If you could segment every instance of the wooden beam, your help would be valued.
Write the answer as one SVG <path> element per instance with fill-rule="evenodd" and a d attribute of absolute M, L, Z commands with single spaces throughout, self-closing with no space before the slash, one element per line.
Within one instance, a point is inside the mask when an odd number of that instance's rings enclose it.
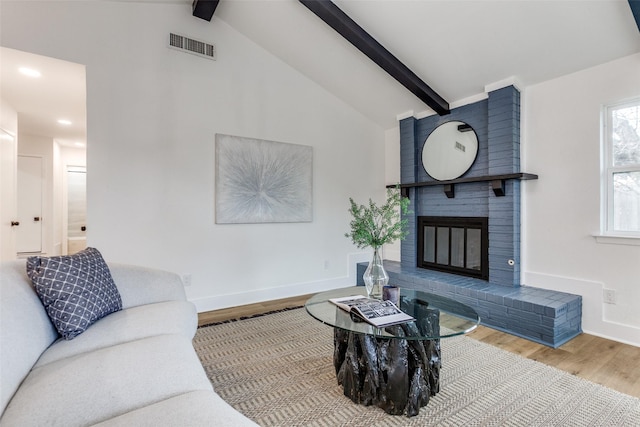
<path fill-rule="evenodd" d="M 431 108 L 439 115 L 445 115 L 450 113 L 449 104 L 405 65 L 379 43 L 361 27 L 333 3 L 329 0 L 298 0 L 305 6 L 362 52 Z"/>
<path fill-rule="evenodd" d="M 213 15 L 218 5 L 219 0 L 193 0 L 192 8 L 193 16 L 209 21 L 211 21 Z"/>

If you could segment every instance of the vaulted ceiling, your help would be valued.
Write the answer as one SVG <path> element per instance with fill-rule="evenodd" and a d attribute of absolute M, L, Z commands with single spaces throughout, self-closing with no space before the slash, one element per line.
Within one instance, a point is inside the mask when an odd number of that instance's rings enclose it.
<path fill-rule="evenodd" d="M 335 4 L 454 107 L 482 95 L 486 88 L 505 81 L 516 82 L 521 88 L 632 54 L 640 52 L 640 34 L 628 0 L 336 0 Z M 209 26 L 226 23 L 385 129 L 396 126 L 398 117 L 409 113 L 423 115 L 433 113 L 428 106 L 385 72 L 297 0 L 220 0 Z M 45 121 L 42 110 L 54 114 L 54 108 L 76 111 L 78 106 L 62 104 L 77 101 L 68 88 L 64 97 L 57 96 L 55 82 L 50 92 L 43 86 L 39 88 L 40 95 L 51 93 L 47 100 L 34 103 L 41 112 L 24 102 L 20 107 L 24 126 L 33 126 L 35 134 L 42 134 Z M 83 129 L 60 127 L 56 125 L 46 129 L 52 137 L 70 141 L 77 140 Z M 16 86 L 9 80 L 8 59 L 18 53 L 0 49 L 2 56 L 2 90 L 5 97 L 7 88 Z M 83 75 L 84 69 L 73 64 L 39 58 L 51 67 L 61 66 L 60 75 Z M 187 14 L 191 14 L 192 0 L 105 0 L 181 4 Z M 84 96 L 84 78 L 77 86 Z M 78 118 L 84 120 L 83 104 Z"/>
<path fill-rule="evenodd" d="M 640 34 L 627 0 L 559 0 L 555 1 L 515 0 L 335 0 L 334 3 L 453 106 L 484 92 L 485 87 L 507 80 L 513 80 L 523 87 L 544 81 L 635 53 L 640 52 Z M 326 24 L 296 0 L 220 0 L 211 24 L 221 19 L 364 114 L 384 128 L 396 126 L 397 116 L 411 111 L 417 114 L 431 114 L 431 109 L 397 82 Z"/>

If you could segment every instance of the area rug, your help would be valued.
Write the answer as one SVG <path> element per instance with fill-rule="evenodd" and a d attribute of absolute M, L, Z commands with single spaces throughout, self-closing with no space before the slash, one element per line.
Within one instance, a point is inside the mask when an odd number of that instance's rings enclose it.
<path fill-rule="evenodd" d="M 377 407 L 357 405 L 342 394 L 342 389 L 337 383 L 332 361 L 332 328 L 313 319 L 302 308 L 198 329 L 194 341 L 195 348 L 217 393 L 235 408 L 262 426 L 583 426 L 640 426 L 640 400 L 582 379 L 565 372 L 522 357 L 467 337 L 442 339 L 441 390 L 416 417 L 392 416 Z"/>

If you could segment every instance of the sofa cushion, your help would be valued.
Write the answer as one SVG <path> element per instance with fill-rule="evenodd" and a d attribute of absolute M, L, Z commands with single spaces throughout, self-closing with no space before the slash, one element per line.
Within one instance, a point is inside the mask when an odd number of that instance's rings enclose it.
<path fill-rule="evenodd" d="M 82 333 L 92 324 L 99 319 L 122 308 L 122 303 L 120 295 L 111 275 L 108 267 L 98 250 L 94 248 L 88 248 L 78 253 L 68 256 L 42 257 L 30 257 L 27 261 L 27 273 L 46 309 L 48 314 L 59 333 L 65 339 L 70 340 Z"/>
<path fill-rule="evenodd" d="M 33 369 L 25 379 L 5 410 L 0 425 L 25 427 L 34 426 L 85 426 L 104 421 L 143 407 L 195 390 L 213 390 L 189 338 L 182 335 L 160 335 L 86 353 L 64 359 Z"/>
<path fill-rule="evenodd" d="M 214 392 L 210 391 L 196 391 L 181 395 L 141 408 L 98 424 L 94 427 L 128 427 L 132 426 L 141 427 L 173 426 L 178 427 L 209 427 L 213 426 L 222 427 L 257 426 L 254 422 L 237 411 Z"/>
<path fill-rule="evenodd" d="M 41 302 L 35 292 L 31 282 L 26 275 L 24 259 L 0 263 L 0 301 L 2 305 L 0 309 L 0 415 L 11 398 L 40 356 L 45 349 L 58 338 L 58 334 L 47 315 Z"/>
<path fill-rule="evenodd" d="M 183 301 L 170 301 L 166 302 L 134 307 L 116 312 L 99 320 L 80 336 L 73 340 L 60 339 L 49 347 L 42 355 L 35 366 L 39 367 L 64 358 L 143 338 L 165 334 L 180 334 L 190 339 L 194 336 L 197 325 L 197 315 L 195 307 L 191 302 Z"/>
<path fill-rule="evenodd" d="M 186 300 L 186 296 L 181 276 L 175 273 L 152 268 L 110 262 L 108 265 L 115 283 L 121 295 L 123 308 L 173 300 Z"/>

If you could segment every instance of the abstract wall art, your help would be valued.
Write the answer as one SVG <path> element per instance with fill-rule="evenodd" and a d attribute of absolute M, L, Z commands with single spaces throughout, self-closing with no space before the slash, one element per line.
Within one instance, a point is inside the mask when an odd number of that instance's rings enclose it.
<path fill-rule="evenodd" d="M 263 223 L 308 222 L 312 221 L 312 168 L 313 158 L 312 147 L 308 146 L 220 134 L 216 134 L 215 203 L 215 222 L 219 224 L 238 223 Z"/>

